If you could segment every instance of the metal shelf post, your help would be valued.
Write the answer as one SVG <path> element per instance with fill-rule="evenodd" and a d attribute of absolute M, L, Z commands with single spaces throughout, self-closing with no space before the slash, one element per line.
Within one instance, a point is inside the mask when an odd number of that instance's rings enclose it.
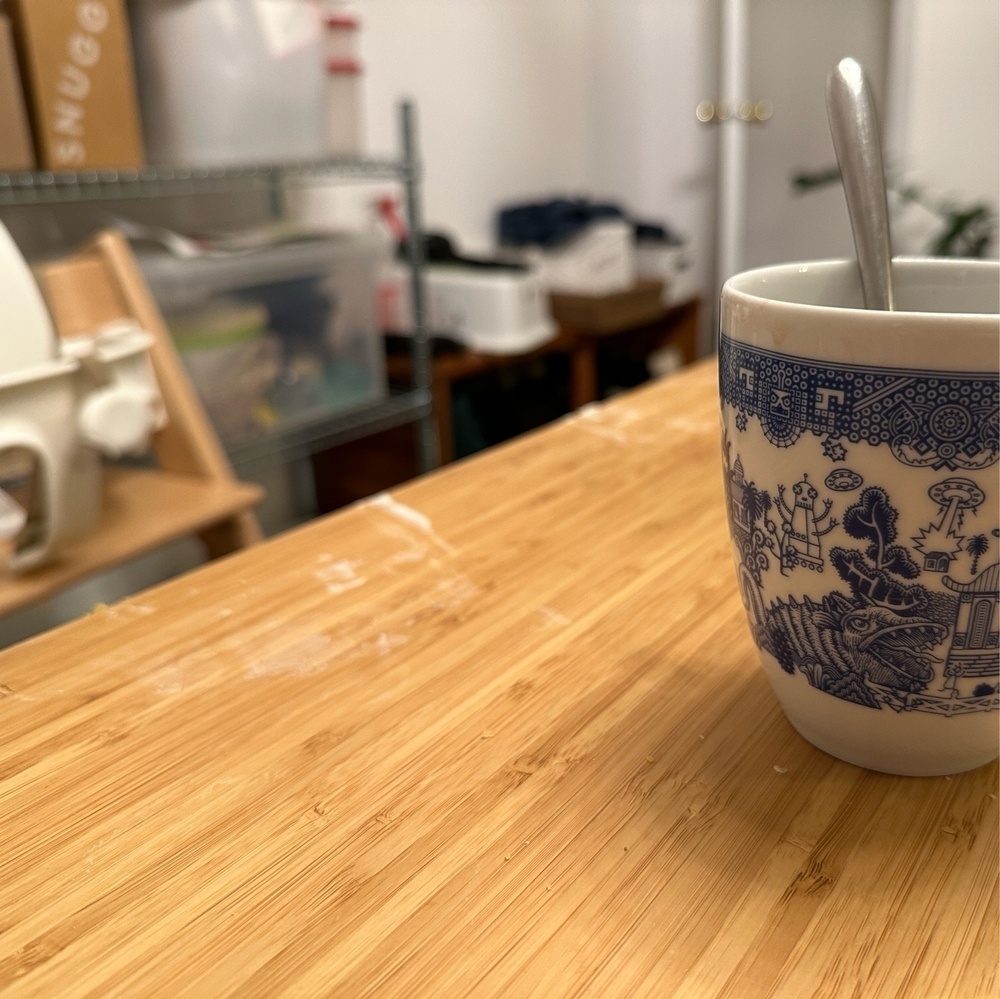
<path fill-rule="evenodd" d="M 414 388 L 431 393 L 431 344 L 425 317 L 424 260 L 425 254 L 420 196 L 420 164 L 417 158 L 417 148 L 415 110 L 411 102 L 401 104 L 401 123 L 404 179 L 408 225 L 407 242 L 411 274 L 412 326 L 412 367 Z M 418 460 L 421 471 L 427 471 L 440 465 L 440 445 L 432 412 L 418 421 Z"/>

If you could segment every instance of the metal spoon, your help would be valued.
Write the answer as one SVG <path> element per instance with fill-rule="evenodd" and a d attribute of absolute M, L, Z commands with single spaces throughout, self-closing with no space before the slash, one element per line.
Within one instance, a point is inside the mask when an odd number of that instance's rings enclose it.
<path fill-rule="evenodd" d="M 893 300 L 889 219 L 882 154 L 873 99 L 863 68 L 854 58 L 844 58 L 829 72 L 826 90 L 827 110 L 834 145 L 842 176 L 860 271 L 865 305 L 869 309 L 893 310 Z"/>

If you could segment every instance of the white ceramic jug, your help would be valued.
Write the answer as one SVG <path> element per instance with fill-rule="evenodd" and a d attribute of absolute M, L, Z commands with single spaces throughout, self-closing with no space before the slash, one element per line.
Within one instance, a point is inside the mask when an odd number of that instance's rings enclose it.
<path fill-rule="evenodd" d="M 0 300 L 5 303 L 0 325 L 0 539 L 14 540 L 8 566 L 19 571 L 35 567 L 50 558 L 58 542 L 93 530 L 100 513 L 100 452 L 113 457 L 144 452 L 154 431 L 165 424 L 165 412 L 148 353 L 153 339 L 129 318 L 111 323 L 88 335 L 59 340 L 34 277 L 6 229 L 0 223 Z"/>

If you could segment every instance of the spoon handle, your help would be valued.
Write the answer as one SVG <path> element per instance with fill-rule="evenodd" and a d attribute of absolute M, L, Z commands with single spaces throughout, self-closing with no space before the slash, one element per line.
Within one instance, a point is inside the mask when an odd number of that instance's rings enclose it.
<path fill-rule="evenodd" d="M 863 69 L 855 59 L 845 58 L 832 69 L 828 77 L 826 92 L 828 116 L 834 145 L 841 172 L 861 275 L 865 306 L 870 309 L 893 310 L 889 219 L 882 154 L 873 99 Z"/>

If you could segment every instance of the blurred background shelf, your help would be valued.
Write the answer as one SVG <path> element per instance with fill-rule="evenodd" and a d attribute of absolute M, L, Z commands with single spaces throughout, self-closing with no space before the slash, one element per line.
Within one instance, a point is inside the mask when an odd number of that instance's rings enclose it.
<path fill-rule="evenodd" d="M 340 269 L 341 285 L 329 297 L 334 309 L 341 309 L 356 273 L 349 265 L 352 254 L 373 254 L 363 238 L 355 250 L 345 233 L 312 235 L 297 220 L 296 194 L 329 186 L 373 181 L 398 184 L 407 231 L 404 246 L 413 310 L 407 383 L 387 393 L 384 378 L 384 347 L 377 329 L 372 332 L 369 357 L 348 358 L 371 382 L 366 394 L 355 385 L 345 385 L 342 398 L 327 390 L 328 399 L 275 407 L 268 419 L 245 435 L 229 437 L 226 425 L 215 424 L 229 461 L 269 493 L 260 511 L 266 533 L 274 533 L 318 513 L 309 458 L 322 450 L 405 425 L 412 425 L 416 473 L 429 471 L 441 462 L 432 398 L 429 337 L 426 330 L 421 192 L 415 109 L 409 101 L 398 107 L 399 157 L 390 158 L 344 155 L 265 162 L 65 171 L 0 172 L 0 211 L 14 234 L 30 243 L 40 261 L 52 250 L 45 242 L 55 232 L 56 245 L 75 242 L 75 231 L 117 224 L 128 237 L 150 243 L 150 234 L 191 231 L 222 232 L 223 240 L 260 237 L 260 244 L 227 256 L 214 252 L 199 257 L 197 241 L 190 240 L 191 254 L 165 240 L 157 262 L 141 249 L 136 253 L 151 289 L 167 320 L 193 307 L 199 295 L 210 303 L 232 292 L 244 302 L 273 293 L 286 319 L 280 337 L 286 349 L 302 347 L 304 333 L 287 327 L 302 277 L 312 281 Z M 203 397 L 214 423 L 219 408 Z"/>
<path fill-rule="evenodd" d="M 258 165 L 235 165 L 223 167 L 149 167 L 137 170 L 44 171 L 0 173 L 0 206 L 64 203 L 84 201 L 180 196 L 196 194 L 226 193 L 249 187 L 277 188 L 289 181 L 327 178 L 350 180 L 358 179 L 385 180 L 397 179 L 415 170 L 415 165 L 392 160 L 345 157 Z"/>

